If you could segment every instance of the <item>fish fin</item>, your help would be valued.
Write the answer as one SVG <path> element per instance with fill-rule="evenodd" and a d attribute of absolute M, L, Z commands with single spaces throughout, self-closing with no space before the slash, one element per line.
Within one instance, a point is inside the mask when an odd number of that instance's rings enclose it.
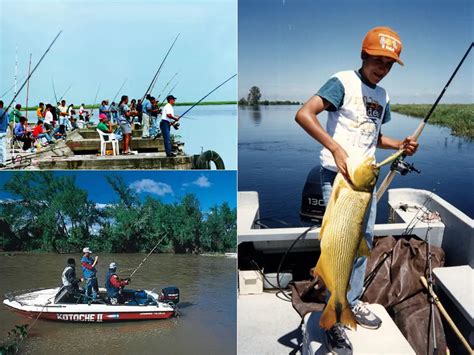
<path fill-rule="evenodd" d="M 319 241 L 320 239 L 321 241 L 324 236 L 324 230 L 329 220 L 331 221 L 335 203 L 338 198 L 339 194 L 340 191 L 343 186 L 343 181 L 339 180 L 342 178 L 340 174 L 338 174 L 333 184 L 333 189 L 327 206 L 326 207 L 325 212 L 322 223 L 319 233 Z"/>
<path fill-rule="evenodd" d="M 334 300 L 334 296 L 331 296 L 328 303 L 324 309 L 321 315 L 319 323 L 321 328 L 327 330 L 329 330 L 336 322 L 337 324 L 337 319 L 336 306 Z"/>
<path fill-rule="evenodd" d="M 357 323 L 354 315 L 348 304 L 346 302 L 345 308 L 343 308 L 340 322 L 345 325 L 355 330 L 356 330 L 357 326 Z"/>
<path fill-rule="evenodd" d="M 314 276 L 318 275 L 323 281 L 326 287 L 330 290 L 332 290 L 332 281 L 329 276 L 325 274 L 325 271 L 323 267 L 324 262 L 323 259 L 323 255 L 321 255 L 318 261 L 316 266 L 313 270 L 313 276 Z"/>
<path fill-rule="evenodd" d="M 370 251 L 369 249 L 366 241 L 365 238 L 361 238 L 361 239 L 357 253 L 357 257 L 364 256 L 369 257 L 370 253 Z"/>

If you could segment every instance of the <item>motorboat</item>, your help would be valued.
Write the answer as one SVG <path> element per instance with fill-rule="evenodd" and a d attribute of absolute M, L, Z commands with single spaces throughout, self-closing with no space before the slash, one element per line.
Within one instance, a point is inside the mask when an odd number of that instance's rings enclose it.
<path fill-rule="evenodd" d="M 153 290 L 145 290 L 123 289 L 121 295 L 123 301 L 119 304 L 111 304 L 106 297 L 106 292 L 104 288 L 99 289 L 99 294 L 96 300 L 88 299 L 84 296 L 74 297 L 68 294 L 65 289 L 61 287 L 30 290 L 7 293 L 3 303 L 13 311 L 29 318 L 71 322 L 108 322 L 168 319 L 178 314 L 179 292 L 178 287 L 170 286 L 162 289 L 159 294 Z"/>

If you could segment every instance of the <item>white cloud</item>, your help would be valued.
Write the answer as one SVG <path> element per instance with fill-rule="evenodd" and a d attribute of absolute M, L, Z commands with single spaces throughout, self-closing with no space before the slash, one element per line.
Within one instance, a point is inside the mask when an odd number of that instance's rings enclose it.
<path fill-rule="evenodd" d="M 192 182 L 192 184 L 196 185 L 200 187 L 205 188 L 209 187 L 212 185 L 211 183 L 206 176 L 202 175 L 199 178 Z"/>
<path fill-rule="evenodd" d="M 146 192 L 148 193 L 155 194 L 159 196 L 163 196 L 167 194 L 174 194 L 171 186 L 165 183 L 159 182 L 149 179 L 143 179 L 135 181 L 129 185 L 130 188 L 138 193 Z"/>

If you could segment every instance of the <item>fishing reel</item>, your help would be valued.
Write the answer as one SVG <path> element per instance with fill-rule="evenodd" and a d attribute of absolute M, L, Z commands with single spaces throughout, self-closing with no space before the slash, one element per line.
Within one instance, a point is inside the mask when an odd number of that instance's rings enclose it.
<path fill-rule="evenodd" d="M 171 125 L 177 130 L 179 129 L 180 124 L 181 123 L 177 122 Z"/>
<path fill-rule="evenodd" d="M 397 172 L 403 176 L 404 176 L 413 171 L 419 174 L 421 173 L 421 171 L 415 168 L 414 165 L 404 161 L 402 158 L 400 158 L 393 161 L 393 162 L 390 169 Z"/>

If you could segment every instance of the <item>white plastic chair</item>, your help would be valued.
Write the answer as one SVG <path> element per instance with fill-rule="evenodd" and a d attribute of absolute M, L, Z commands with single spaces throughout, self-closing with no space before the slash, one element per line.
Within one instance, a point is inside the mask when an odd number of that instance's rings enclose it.
<path fill-rule="evenodd" d="M 106 155 L 106 146 L 108 142 L 112 145 L 113 155 L 118 155 L 119 153 L 119 143 L 114 133 L 105 133 L 97 128 L 97 131 L 100 137 L 101 143 L 101 155 L 104 156 Z M 106 137 L 108 137 L 107 139 L 106 141 Z"/>

